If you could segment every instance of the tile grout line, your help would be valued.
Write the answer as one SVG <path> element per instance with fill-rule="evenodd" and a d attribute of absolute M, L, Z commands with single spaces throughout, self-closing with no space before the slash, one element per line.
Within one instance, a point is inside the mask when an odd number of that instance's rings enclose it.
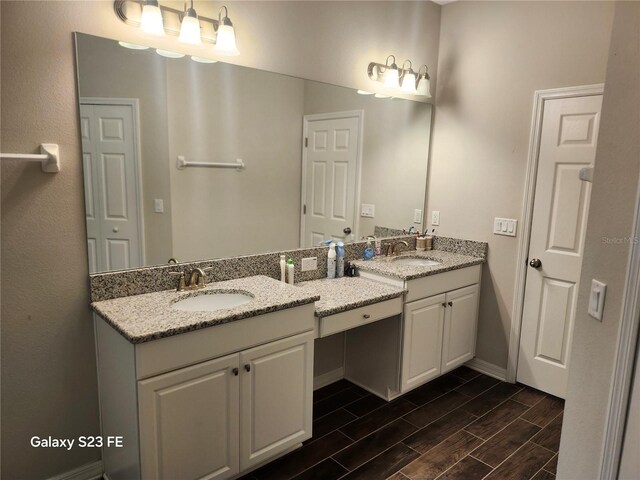
<path fill-rule="evenodd" d="M 491 471 L 496 470 L 494 469 L 498 467 L 494 467 L 476 457 L 471 453 L 466 456 L 468 456 L 491 468 Z"/>

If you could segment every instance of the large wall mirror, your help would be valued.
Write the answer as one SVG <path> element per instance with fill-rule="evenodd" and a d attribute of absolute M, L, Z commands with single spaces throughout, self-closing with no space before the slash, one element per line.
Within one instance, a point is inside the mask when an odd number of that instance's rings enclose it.
<path fill-rule="evenodd" d="M 80 112 L 90 272 L 99 272 L 167 263 L 169 258 L 191 261 L 309 247 L 328 239 L 351 241 L 390 229 L 421 228 L 425 201 L 432 106 L 423 102 L 363 95 L 352 89 L 224 63 L 199 63 L 189 58 L 165 58 L 152 49 L 135 50 L 121 46 L 117 41 L 76 33 Z"/>

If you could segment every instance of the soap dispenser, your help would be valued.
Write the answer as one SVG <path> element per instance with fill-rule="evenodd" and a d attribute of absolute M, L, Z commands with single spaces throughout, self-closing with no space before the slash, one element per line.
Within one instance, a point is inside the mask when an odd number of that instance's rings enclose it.
<path fill-rule="evenodd" d="M 375 255 L 374 250 L 372 244 L 372 238 L 374 237 L 369 236 L 367 240 L 367 245 L 363 253 L 363 259 L 366 260 L 371 260 L 374 256 Z"/>

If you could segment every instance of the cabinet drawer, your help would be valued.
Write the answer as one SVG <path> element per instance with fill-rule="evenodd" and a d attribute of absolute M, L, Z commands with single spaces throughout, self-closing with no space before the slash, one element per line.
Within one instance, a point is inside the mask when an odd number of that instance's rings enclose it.
<path fill-rule="evenodd" d="M 384 301 L 321 318 L 319 321 L 319 337 L 323 337 L 340 332 L 383 319 L 397 315 L 402 314 L 402 297 Z"/>
<path fill-rule="evenodd" d="M 451 271 L 407 281 L 408 293 L 406 297 L 406 303 L 450 291 L 480 282 L 481 265 L 473 266 Z"/>

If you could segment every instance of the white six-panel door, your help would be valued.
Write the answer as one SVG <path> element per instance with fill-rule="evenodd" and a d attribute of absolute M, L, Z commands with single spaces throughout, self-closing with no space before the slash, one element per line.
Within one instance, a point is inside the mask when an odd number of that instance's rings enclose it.
<path fill-rule="evenodd" d="M 517 376 L 518 381 L 560 397 L 565 397 L 572 338 L 590 195 L 590 183 L 579 180 L 579 170 L 594 165 L 602 99 L 601 95 L 547 100 L 544 109 L 528 261 L 533 263 L 527 271 Z"/>
<path fill-rule="evenodd" d="M 361 113 L 344 112 L 343 116 L 339 114 L 329 114 L 325 116 L 334 118 L 323 118 L 324 115 L 313 115 L 305 116 L 306 138 L 304 165 L 303 224 L 301 235 L 301 247 L 317 245 L 324 240 L 331 239 L 338 241 L 349 237 L 349 232 L 355 233 L 355 215 L 357 180 L 357 165 L 360 152 L 360 135 L 362 119 Z"/>
<path fill-rule="evenodd" d="M 81 126 L 84 172 L 86 216 L 90 272 L 113 270 L 138 267 L 142 265 L 142 253 L 140 223 L 139 192 L 133 107 L 129 105 L 103 105 L 81 104 Z"/>

